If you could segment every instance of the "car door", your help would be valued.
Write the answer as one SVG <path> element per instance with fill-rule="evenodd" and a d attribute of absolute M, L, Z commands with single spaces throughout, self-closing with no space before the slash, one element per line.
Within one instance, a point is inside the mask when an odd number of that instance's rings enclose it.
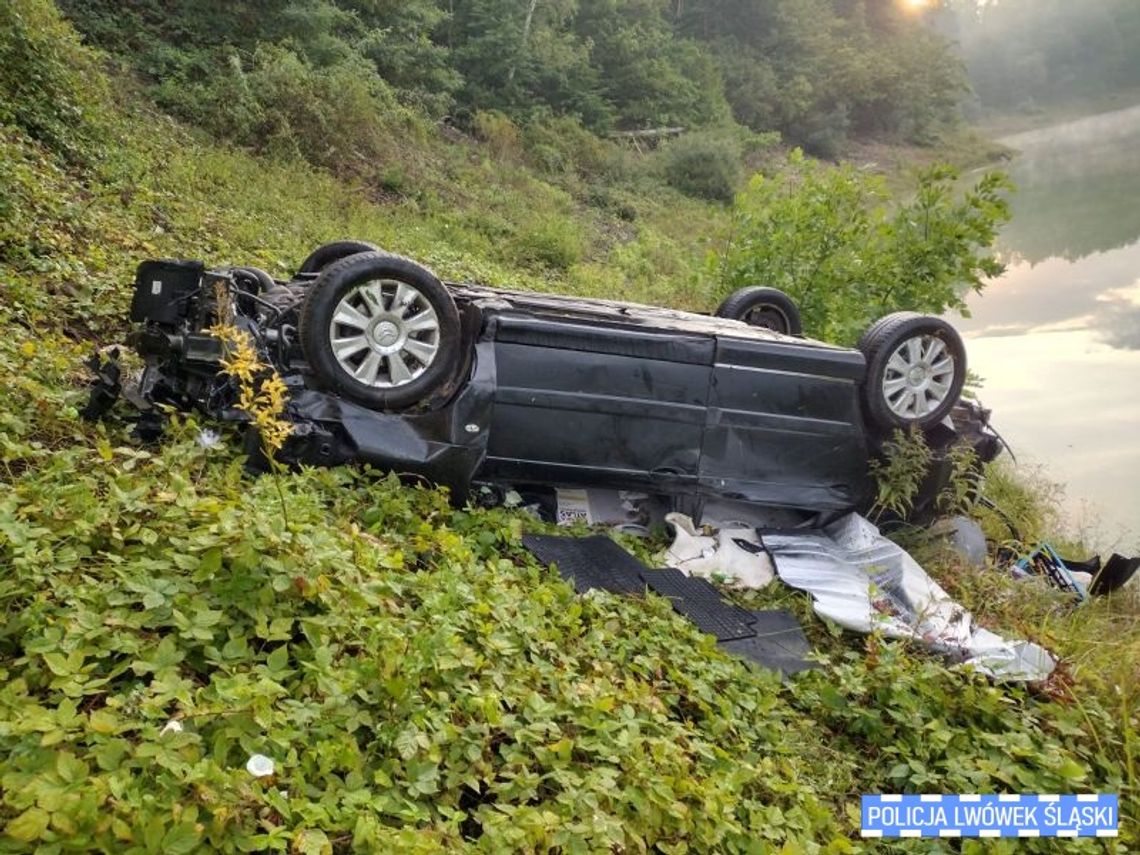
<path fill-rule="evenodd" d="M 505 313 L 494 316 L 496 387 L 485 473 L 506 481 L 680 491 L 696 486 L 715 342 L 712 336 L 647 329 L 636 325 L 568 318 Z"/>
<path fill-rule="evenodd" d="M 774 506 L 820 510 L 849 508 L 861 499 L 867 483 L 867 447 L 859 405 L 859 388 L 865 365 L 859 352 L 806 341 L 718 337 L 708 404 L 708 417 L 699 469 L 700 492 Z"/>

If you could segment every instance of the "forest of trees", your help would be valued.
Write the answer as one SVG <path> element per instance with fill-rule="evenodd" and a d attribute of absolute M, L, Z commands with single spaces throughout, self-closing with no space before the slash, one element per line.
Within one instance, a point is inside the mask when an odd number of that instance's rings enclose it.
<path fill-rule="evenodd" d="M 992 111 L 1027 110 L 1059 102 L 1140 88 L 1140 1 L 1127 0 L 1000 0 L 981 5 L 975 0 L 950 0 L 937 16 L 939 30 L 960 45 L 979 104 Z"/>
<path fill-rule="evenodd" d="M 849 135 L 927 143 L 954 122 L 967 85 L 963 68 L 947 40 L 928 25 L 927 18 L 897 0 L 287 0 L 189 0 L 174 5 L 160 0 L 64 0 L 61 5 L 90 41 L 130 61 L 162 107 L 241 143 L 265 136 L 265 123 L 280 122 L 281 101 L 332 98 L 350 113 L 336 124 L 351 125 L 352 104 L 376 103 L 469 125 L 478 111 L 502 111 L 518 124 L 568 116 L 596 133 L 661 126 L 708 127 L 735 123 L 756 131 L 777 131 L 789 142 L 826 156 L 836 155 Z"/>

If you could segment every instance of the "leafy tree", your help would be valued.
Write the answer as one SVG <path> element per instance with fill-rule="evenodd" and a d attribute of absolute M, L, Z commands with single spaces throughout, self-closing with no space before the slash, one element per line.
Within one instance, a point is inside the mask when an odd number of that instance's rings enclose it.
<path fill-rule="evenodd" d="M 982 291 L 986 280 L 1004 269 L 990 250 L 999 228 L 1010 216 L 1004 194 L 1011 186 L 1002 173 L 989 173 L 959 198 L 955 191 L 956 171 L 939 165 L 920 173 L 914 198 L 893 204 L 880 177 L 863 173 L 849 165 L 830 167 L 806 159 L 798 150 L 791 155 L 787 170 L 776 179 L 756 175 L 735 203 L 733 235 L 720 262 L 721 293 L 760 283 L 784 289 L 799 303 L 808 333 L 829 340 L 853 342 L 873 319 L 901 309 L 932 313 L 965 308 L 964 296 L 969 290 Z"/>
<path fill-rule="evenodd" d="M 712 59 L 695 41 L 677 37 L 668 15 L 673 4 L 667 0 L 636 0 L 629 2 L 614 0 L 584 0 L 574 24 L 578 36 L 591 46 L 591 63 L 598 71 L 602 95 L 611 104 L 621 124 L 627 127 L 644 127 L 663 125 L 703 126 L 725 118 L 728 113 L 723 82 Z"/>
<path fill-rule="evenodd" d="M 575 115 L 594 125 L 606 125 L 611 114 L 597 92 L 597 71 L 590 66 L 588 46 L 575 38 L 568 26 L 576 5 L 570 0 L 470 0 L 457 7 L 453 20 L 453 61 L 467 83 L 459 94 L 460 106 L 470 110 L 501 109 L 519 115 L 536 115 L 545 110 L 564 115 Z"/>
<path fill-rule="evenodd" d="M 713 55 L 724 82 L 725 93 L 734 121 L 755 131 L 779 127 L 779 104 L 783 95 L 778 74 L 770 62 L 746 44 L 734 37 L 726 37 L 712 44 Z"/>
<path fill-rule="evenodd" d="M 361 53 L 373 61 L 381 77 L 407 98 L 435 115 L 443 114 L 451 107 L 455 92 L 463 85 L 462 74 L 452 65 L 450 53 L 451 15 L 450 10 L 435 0 L 345 0 L 346 7 L 354 10 L 369 30 L 360 43 Z"/>

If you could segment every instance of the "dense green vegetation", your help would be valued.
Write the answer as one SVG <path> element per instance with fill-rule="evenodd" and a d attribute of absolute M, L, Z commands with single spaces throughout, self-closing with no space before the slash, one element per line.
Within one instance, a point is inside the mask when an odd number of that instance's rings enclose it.
<path fill-rule="evenodd" d="M 990 111 L 1034 111 L 1078 98 L 1088 100 L 1111 93 L 1140 89 L 1140 6 L 1132 0 L 1083 0 L 1079 4 L 1063 0 L 1004 0 L 982 4 L 974 0 L 952 0 L 939 13 L 939 29 L 959 43 L 979 105 Z"/>
<path fill-rule="evenodd" d="M 289 114 L 290 68 L 317 91 L 380 99 L 384 89 L 354 89 L 337 63 L 315 66 L 270 44 L 257 119 L 280 133 L 255 156 L 170 119 L 147 99 L 157 92 L 85 48 L 48 0 L 12 0 L 0 9 L 0 457 L 0 851 L 84 852 L 526 850 L 856 852 L 859 792 L 1119 792 L 1127 815 L 1120 850 L 1136 845 L 1138 606 L 1128 594 L 1077 609 L 1056 592 L 959 565 L 914 533 L 907 544 L 986 625 L 1044 643 L 1066 658 L 1058 678 L 1039 688 L 997 686 L 900 644 L 841 635 L 814 618 L 804 597 L 777 586 L 742 600 L 798 612 L 824 665 L 787 683 L 725 656 L 658 598 L 580 597 L 521 548 L 520 532 L 542 526 L 517 512 L 450 508 L 443 493 L 348 469 L 246 477 L 234 436 L 216 447 L 186 418 L 161 446 L 140 447 L 121 421 L 91 426 L 77 416 L 85 398 L 83 357 L 122 338 L 132 267 L 150 255 L 250 261 L 284 274 L 321 241 L 356 235 L 426 260 L 446 275 L 709 309 L 747 255 L 741 242 L 787 233 L 784 217 L 802 217 L 809 199 L 850 183 L 862 231 L 846 233 L 842 256 L 850 271 L 879 252 L 915 263 L 913 237 L 891 212 L 929 209 L 944 232 L 938 259 L 958 261 L 964 284 L 987 261 L 988 231 L 1002 216 L 992 185 L 972 202 L 948 195 L 941 172 L 928 174 L 915 201 L 892 205 L 860 175 L 797 163 L 783 184 L 768 139 L 747 134 L 698 136 L 643 156 L 587 133 L 570 117 L 532 123 L 487 110 L 471 121 L 474 134 L 447 142 L 401 94 L 384 120 L 404 134 L 368 137 L 385 156 L 344 172 L 340 154 L 327 161 L 341 177 L 313 167 L 311 113 Z M 675 192 L 664 180 L 717 184 L 719 174 L 691 167 L 701 146 L 726 153 L 721 165 L 765 164 L 768 176 L 730 209 Z M 990 474 L 990 492 L 1031 541 L 1057 533 L 1044 494 L 997 467 Z M 252 779 L 244 768 L 252 752 L 275 760 L 275 777 Z M 836 311 L 815 314 L 817 326 L 843 336 Z M 975 510 L 996 540 L 1008 537 L 997 517 Z M 224 98 L 189 101 L 200 110 L 229 107 Z M 823 282 L 849 284 L 836 260 Z M 342 120 L 340 98 L 327 104 L 332 129 Z M 950 275 L 932 265 L 929 281 L 941 289 Z M 1049 851 L 1048 842 L 1031 841 L 1016 851 Z"/>
<path fill-rule="evenodd" d="M 849 133 L 928 142 L 955 121 L 965 76 L 945 42 L 916 17 L 883 0 L 690 0 L 525 0 L 294 0 L 201 0 L 173 5 L 155 0 L 66 0 L 61 4 L 91 41 L 118 54 L 138 72 L 159 104 L 176 115 L 243 145 L 276 150 L 296 147 L 315 162 L 351 168 L 352 160 L 368 163 L 384 153 L 384 136 L 402 133 L 403 104 L 469 128 L 478 112 L 498 109 L 520 123 L 566 116 L 595 131 L 679 125 L 691 129 L 737 123 L 755 131 L 779 131 L 790 142 L 827 155 L 836 153 Z"/>
<path fill-rule="evenodd" d="M 757 174 L 735 204 L 732 229 L 720 266 L 721 291 L 725 294 L 761 280 L 794 296 L 808 330 L 828 340 L 854 343 L 873 320 L 900 309 L 938 314 L 951 307 L 965 311 L 965 289 L 983 290 L 985 278 L 999 274 L 1003 267 L 990 250 L 1000 225 L 1008 219 L 1008 207 L 1003 194 L 1010 186 L 1000 173 L 988 173 L 959 201 L 955 197 L 956 170 L 938 165 L 919 174 L 912 201 L 888 206 L 885 181 L 847 165 L 832 169 L 807 160 L 797 151 L 790 158 L 789 168 L 774 179 Z"/>

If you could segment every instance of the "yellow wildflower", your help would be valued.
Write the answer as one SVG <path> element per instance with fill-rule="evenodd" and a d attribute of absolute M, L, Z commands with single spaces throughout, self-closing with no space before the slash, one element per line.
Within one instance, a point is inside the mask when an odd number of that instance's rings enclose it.
<path fill-rule="evenodd" d="M 238 381 L 239 389 L 238 409 L 246 413 L 259 432 L 267 456 L 272 459 L 283 446 L 292 431 L 292 425 L 283 417 L 287 400 L 287 387 L 275 369 L 261 361 L 249 335 L 231 323 L 220 302 L 218 315 L 227 319 L 210 328 L 208 332 L 220 340 L 223 346 L 222 370 Z"/>

